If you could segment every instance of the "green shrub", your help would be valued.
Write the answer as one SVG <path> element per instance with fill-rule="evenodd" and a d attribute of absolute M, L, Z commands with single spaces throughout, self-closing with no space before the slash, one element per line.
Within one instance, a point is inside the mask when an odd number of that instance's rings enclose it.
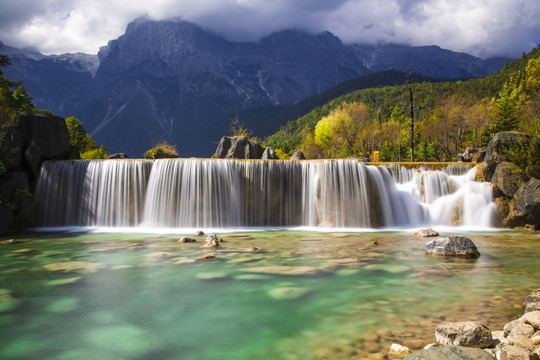
<path fill-rule="evenodd" d="M 4 128 L 0 128 L 0 177 L 4 176 L 7 172 L 7 168 L 11 165 L 16 161 L 16 154 L 19 148 L 10 148 L 5 140 L 6 133 Z"/>
<path fill-rule="evenodd" d="M 149 159 L 170 158 L 177 158 L 178 154 L 175 145 L 173 145 L 163 142 L 147 151 L 143 155 L 145 159 Z"/>
<path fill-rule="evenodd" d="M 80 153 L 81 159 L 103 159 L 109 156 L 109 155 L 102 145 L 100 148 L 94 149 L 93 149 Z"/>
<path fill-rule="evenodd" d="M 506 157 L 507 161 L 514 163 L 520 168 L 519 173 L 523 174 L 527 181 L 533 177 L 540 178 L 540 138 L 522 138 L 516 143 L 503 149 L 504 156 Z"/>

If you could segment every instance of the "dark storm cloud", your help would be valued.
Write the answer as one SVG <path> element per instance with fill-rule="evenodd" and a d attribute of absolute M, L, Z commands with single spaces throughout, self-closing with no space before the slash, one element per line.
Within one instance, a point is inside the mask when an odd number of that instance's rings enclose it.
<path fill-rule="evenodd" d="M 109 40 L 120 36 L 129 22 L 139 16 L 147 15 L 156 20 L 178 18 L 196 23 L 231 40 L 255 40 L 272 32 L 290 28 L 302 29 L 313 32 L 329 30 L 346 42 L 372 43 L 377 42 L 394 42 L 421 45 L 435 44 L 456 51 L 468 52 L 484 57 L 497 55 L 517 56 L 535 46 L 540 30 L 540 2 L 536 0 L 358 0 L 187 0 L 22 0 L 0 0 L 0 41 L 17 46 L 32 45 L 47 53 L 54 53 L 80 51 L 94 53 Z"/>

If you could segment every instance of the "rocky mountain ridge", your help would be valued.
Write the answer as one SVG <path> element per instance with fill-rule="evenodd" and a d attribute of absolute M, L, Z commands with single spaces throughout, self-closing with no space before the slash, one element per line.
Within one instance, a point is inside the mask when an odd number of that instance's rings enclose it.
<path fill-rule="evenodd" d="M 196 25 L 181 21 L 152 21 L 139 19 L 127 26 L 126 33 L 102 48 L 97 57 L 80 54 L 45 56 L 35 52 L 10 50 L 9 54 L 13 64 L 4 70 L 9 79 L 23 81 L 38 107 L 50 110 L 64 117 L 73 115 L 79 118 L 97 142 L 104 145 L 111 152 L 126 152 L 133 156 L 139 156 L 154 143 L 164 140 L 176 143 L 180 156 L 210 156 L 221 136 L 228 133 L 230 120 L 241 110 L 286 107 L 318 94 L 342 82 L 387 69 L 403 70 L 412 63 L 416 72 L 423 75 L 447 79 L 484 76 L 494 72 L 503 64 L 503 60 L 484 61 L 467 54 L 456 53 L 436 47 L 413 47 L 402 45 L 347 45 L 328 31 L 315 35 L 297 30 L 287 30 L 271 34 L 256 42 L 234 42 L 204 30 Z M 269 127 L 276 129 L 283 124 L 277 123 Z"/>

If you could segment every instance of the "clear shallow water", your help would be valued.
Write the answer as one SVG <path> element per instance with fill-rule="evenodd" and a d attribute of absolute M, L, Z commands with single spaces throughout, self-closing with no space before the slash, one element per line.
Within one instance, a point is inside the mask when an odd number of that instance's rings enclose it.
<path fill-rule="evenodd" d="M 21 236 L 16 244 L 0 243 L 0 359 L 322 359 L 383 358 L 393 341 L 416 349 L 434 340 L 433 330 L 437 324 L 448 321 L 480 320 L 494 331 L 521 314 L 524 297 L 539 285 L 540 235 L 528 233 L 504 232 L 468 233 L 483 254 L 476 260 L 436 258 L 424 255 L 423 246 L 427 240 L 403 232 L 353 233 L 323 233 L 292 231 L 266 231 L 221 235 L 226 241 L 217 250 L 201 249 L 205 236 L 190 244 L 176 242 L 183 235 L 162 235 L 107 233 L 44 233 Z M 216 259 L 200 260 L 202 254 L 214 254 Z"/>

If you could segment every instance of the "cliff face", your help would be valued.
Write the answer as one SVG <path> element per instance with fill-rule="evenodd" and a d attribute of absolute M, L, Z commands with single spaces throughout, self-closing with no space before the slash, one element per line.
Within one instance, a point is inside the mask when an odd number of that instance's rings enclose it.
<path fill-rule="evenodd" d="M 0 178 L 0 235 L 25 229 L 31 224 L 33 215 L 33 204 L 32 195 L 41 164 L 46 160 L 68 159 L 72 153 L 67 129 L 64 118 L 33 113 L 22 113 L 17 115 L 14 124 L 3 129 L 6 135 L 5 140 L 5 146 L 13 151 L 10 161 L 6 161 L 6 174 Z"/>
<path fill-rule="evenodd" d="M 39 107 L 48 109 L 63 116 L 77 116 L 97 142 L 104 145 L 109 152 L 126 152 L 133 156 L 139 156 L 155 142 L 169 140 L 178 146 L 180 156 L 210 156 L 221 136 L 228 133 L 230 121 L 238 111 L 291 105 L 322 92 L 339 83 L 377 71 L 391 68 L 402 70 L 414 62 L 414 70 L 420 74 L 445 78 L 484 76 L 496 70 L 496 66 L 469 55 L 455 53 L 435 47 L 414 48 L 409 46 L 387 45 L 370 46 L 346 45 L 329 32 L 314 35 L 299 31 L 288 30 L 272 34 L 255 43 L 244 43 L 229 41 L 189 23 L 177 21 L 154 21 L 136 20 L 127 27 L 126 33 L 103 48 L 99 54 L 99 66 L 96 70 L 96 59 L 81 54 L 46 57 L 27 53 L 12 57 L 13 66 L 5 69 L 9 78 L 23 81 Z"/>

